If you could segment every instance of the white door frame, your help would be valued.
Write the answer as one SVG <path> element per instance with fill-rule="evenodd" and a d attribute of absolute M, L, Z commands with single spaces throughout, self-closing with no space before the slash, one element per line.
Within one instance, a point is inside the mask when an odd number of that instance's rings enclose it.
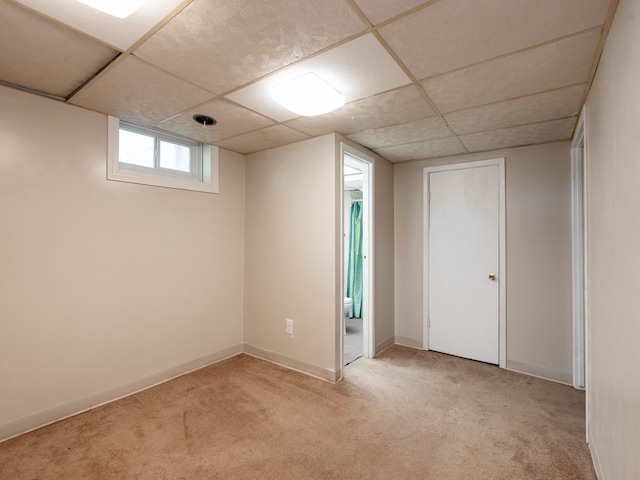
<path fill-rule="evenodd" d="M 363 355 L 368 358 L 373 358 L 375 354 L 375 336 L 374 285 L 375 274 L 374 239 L 374 158 L 341 141 L 341 149 L 342 167 L 350 165 L 363 171 L 363 223 L 362 227 L 363 235 L 363 308 L 364 315 L 363 322 Z M 342 311 L 340 332 L 344 332 L 344 307 Z M 344 218 L 341 222 L 341 239 L 344 235 Z M 342 272 L 344 272 L 345 261 L 343 257 L 342 266 Z M 344 349 L 343 347 L 341 363 L 344 363 Z M 341 192 L 344 192 L 344 185 L 342 184 Z M 340 290 L 344 293 L 344 284 Z M 343 282 L 344 274 L 341 277 Z"/>
<path fill-rule="evenodd" d="M 429 256 L 430 252 L 429 241 L 429 228 L 430 224 L 429 215 L 430 198 L 429 185 L 429 177 L 431 173 L 489 166 L 499 166 L 499 174 L 499 263 L 498 270 L 499 292 L 499 364 L 500 368 L 506 368 L 506 243 L 505 186 L 505 158 L 500 158 L 487 160 L 445 165 L 424 168 L 423 175 L 424 194 L 423 203 L 424 208 L 423 243 L 423 348 L 429 351 L 429 330 L 428 326 L 429 318 Z"/>
<path fill-rule="evenodd" d="M 586 176 L 587 170 L 586 158 L 587 153 L 585 139 L 585 109 L 583 108 L 573 137 L 571 150 L 572 186 L 572 284 L 573 316 L 573 387 L 579 389 L 584 389 L 586 385 L 586 357 L 588 345 L 587 338 L 587 307 L 588 296 L 586 279 L 587 275 L 587 263 L 586 259 L 587 245 L 587 225 L 586 206 L 587 190 Z"/>

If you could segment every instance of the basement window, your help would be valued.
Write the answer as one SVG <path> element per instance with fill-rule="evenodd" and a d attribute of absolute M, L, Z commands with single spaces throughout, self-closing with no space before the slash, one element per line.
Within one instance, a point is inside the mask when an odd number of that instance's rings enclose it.
<path fill-rule="evenodd" d="M 108 117 L 109 141 L 107 179 L 117 181 L 211 193 L 218 193 L 218 147 L 172 135 L 153 129 L 123 122 L 114 117 Z"/>

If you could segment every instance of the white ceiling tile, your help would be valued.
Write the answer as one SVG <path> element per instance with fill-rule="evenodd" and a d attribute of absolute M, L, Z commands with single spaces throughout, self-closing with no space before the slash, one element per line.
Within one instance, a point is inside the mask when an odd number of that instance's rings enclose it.
<path fill-rule="evenodd" d="M 429 118 L 390 126 L 381 128 L 368 130 L 348 135 L 349 138 L 367 147 L 372 149 L 384 147 L 391 145 L 414 143 L 439 138 L 452 136 L 452 134 L 440 117 L 434 116 Z"/>
<path fill-rule="evenodd" d="M 310 72 L 314 72 L 346 97 L 346 102 L 350 102 L 412 83 L 410 79 L 377 40 L 373 34 L 368 34 L 292 66 L 227 96 L 229 99 L 281 122 L 296 118 L 298 115 L 283 108 L 270 96 L 271 89 L 275 86 Z"/>
<path fill-rule="evenodd" d="M 347 38 L 364 29 L 365 25 L 354 10 L 343 0 L 271 0 L 267 2 L 246 0 L 225 1 L 221 0 L 196 0 L 136 51 L 137 55 L 167 70 L 217 94 L 223 93 L 283 67 Z"/>
<path fill-rule="evenodd" d="M 116 116 L 124 120 L 146 125 L 154 124 L 203 102 L 212 97 L 209 93 L 155 68 L 133 57 L 129 56 L 83 90 L 71 100 L 71 103 L 90 109 Z"/>
<path fill-rule="evenodd" d="M 579 111 L 585 93 L 586 83 L 517 99 L 505 101 L 446 114 L 445 119 L 457 134 L 464 134 L 487 130 L 492 130 L 507 127 L 534 123 L 573 116 Z"/>
<path fill-rule="evenodd" d="M 0 1 L 0 80 L 6 82 L 60 97 L 66 97 L 86 81 L 93 77 L 102 67 L 117 55 L 116 51 L 11 3 Z"/>
<path fill-rule="evenodd" d="M 351 103 L 333 112 L 315 117 L 300 117 L 286 123 L 294 128 L 314 136 L 335 132 L 349 134 L 357 132 L 423 118 L 435 115 L 433 110 L 419 91 L 415 86 L 411 85 Z"/>
<path fill-rule="evenodd" d="M 558 7 L 558 0 L 442 0 L 403 19 L 382 28 L 380 33 L 417 79 L 422 79 L 532 46 L 603 24 L 606 20 L 609 4 L 609 0 L 591 0 L 585 7 L 585 0 L 562 0 L 562 8 Z"/>
<path fill-rule="evenodd" d="M 481 151 L 535 144 L 564 140 L 569 140 L 572 136 L 577 119 L 576 117 L 572 117 L 527 125 L 519 126 L 481 132 L 465 135 L 461 135 L 460 138 L 466 147 L 471 151 Z"/>
<path fill-rule="evenodd" d="M 394 17 L 400 14 L 418 6 L 428 2 L 425 0 L 396 0 L 392 1 L 386 0 L 355 0 L 356 5 L 358 6 L 372 24 L 376 25 L 386 20 Z"/>
<path fill-rule="evenodd" d="M 218 146 L 240 153 L 246 154 L 268 149 L 300 141 L 309 138 L 308 136 L 282 125 L 276 125 L 256 131 L 216 142 Z"/>
<path fill-rule="evenodd" d="M 137 11 L 125 18 L 121 19 L 98 11 L 76 0 L 14 0 L 79 31 L 89 35 L 123 51 L 130 47 L 154 26 L 184 1 L 182 0 L 160 0 L 148 1 Z"/>
<path fill-rule="evenodd" d="M 392 146 L 376 149 L 374 151 L 393 162 L 415 160 L 461 154 L 466 153 L 465 148 L 456 137 L 448 137 L 421 142 Z"/>
<path fill-rule="evenodd" d="M 596 49 L 599 42 L 601 31 L 597 30 L 515 54 L 473 66 L 448 74 L 443 75 L 420 82 L 441 112 L 449 112 L 571 85 L 583 82 L 587 80 Z"/>
<path fill-rule="evenodd" d="M 190 110 L 157 125 L 160 128 L 175 132 L 208 143 L 213 143 L 222 139 L 252 131 L 274 124 L 273 121 L 223 99 L 218 99 Z M 203 127 L 193 120 L 194 114 L 201 114 L 211 116 L 217 121 L 216 125 Z"/>

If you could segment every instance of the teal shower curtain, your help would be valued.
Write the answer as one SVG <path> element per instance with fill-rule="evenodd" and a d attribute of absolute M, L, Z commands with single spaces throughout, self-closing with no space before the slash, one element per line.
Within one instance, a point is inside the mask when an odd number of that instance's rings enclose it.
<path fill-rule="evenodd" d="M 352 299 L 353 303 L 352 308 L 345 314 L 351 318 L 355 317 L 362 318 L 362 274 L 363 270 L 362 245 L 362 205 L 358 201 L 352 203 L 351 209 L 350 230 L 349 251 L 347 267 L 347 281 L 346 296 Z"/>

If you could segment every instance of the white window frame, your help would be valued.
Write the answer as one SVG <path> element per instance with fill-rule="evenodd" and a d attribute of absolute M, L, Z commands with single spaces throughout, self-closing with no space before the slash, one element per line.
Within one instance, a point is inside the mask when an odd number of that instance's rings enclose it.
<path fill-rule="evenodd" d="M 120 120 L 116 117 L 108 116 L 107 180 L 186 190 L 208 193 L 219 193 L 219 147 L 206 144 L 193 145 L 198 153 L 193 174 L 169 169 L 144 167 L 119 162 L 119 140 Z M 139 127 L 127 125 L 131 128 L 125 128 L 134 132 L 147 133 L 172 141 L 172 137 L 145 127 Z M 189 141 L 175 143 L 189 145 Z"/>
<path fill-rule="evenodd" d="M 129 163 L 120 161 L 119 169 L 134 170 L 154 174 L 158 174 L 197 180 L 201 180 L 202 153 L 203 147 L 202 143 L 192 140 L 185 139 L 154 130 L 154 129 L 120 121 L 119 132 L 121 134 L 123 130 L 138 135 L 144 136 L 154 140 L 155 161 L 156 165 L 152 167 Z M 190 160 L 189 171 L 184 171 L 175 169 L 163 168 L 161 165 L 160 143 L 165 142 L 175 145 L 188 148 L 190 152 Z"/>

